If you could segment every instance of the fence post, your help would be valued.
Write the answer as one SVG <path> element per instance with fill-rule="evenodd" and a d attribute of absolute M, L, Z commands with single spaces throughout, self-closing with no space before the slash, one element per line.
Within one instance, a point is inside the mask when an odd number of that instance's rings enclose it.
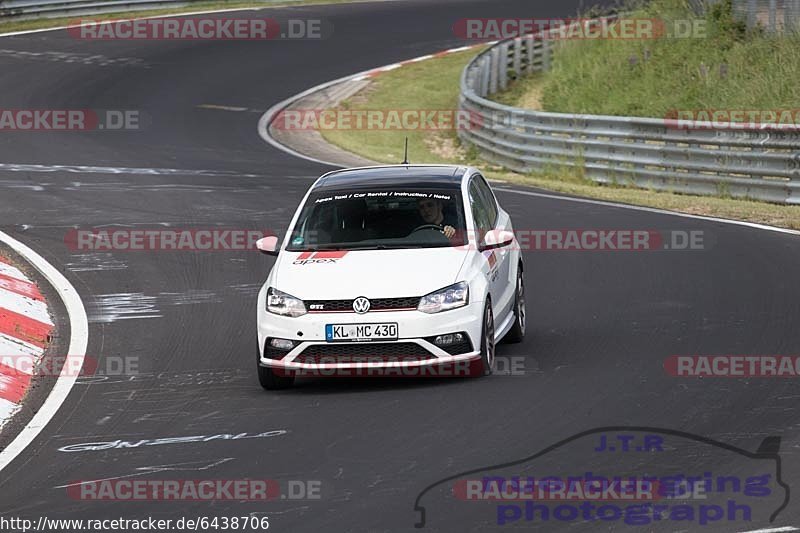
<path fill-rule="evenodd" d="M 519 78 L 522 72 L 521 66 L 522 44 L 522 37 L 517 37 L 514 42 L 514 47 L 513 66 L 515 73 Z"/>

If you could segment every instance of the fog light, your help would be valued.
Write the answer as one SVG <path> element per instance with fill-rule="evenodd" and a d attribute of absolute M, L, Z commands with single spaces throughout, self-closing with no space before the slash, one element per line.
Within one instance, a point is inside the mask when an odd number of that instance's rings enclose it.
<path fill-rule="evenodd" d="M 434 340 L 434 344 L 441 346 L 445 346 L 462 342 L 464 338 L 463 334 L 459 333 L 454 334 L 450 334 L 437 336 Z"/>
<path fill-rule="evenodd" d="M 289 351 L 293 349 L 295 345 L 294 341 L 289 340 L 285 339 L 276 338 L 272 338 L 269 343 L 271 347 L 278 349 L 278 350 Z"/>

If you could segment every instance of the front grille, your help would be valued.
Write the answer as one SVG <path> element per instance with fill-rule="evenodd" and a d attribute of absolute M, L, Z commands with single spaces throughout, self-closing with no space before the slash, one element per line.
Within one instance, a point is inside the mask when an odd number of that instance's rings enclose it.
<path fill-rule="evenodd" d="M 357 363 L 384 362 L 409 362 L 435 359 L 434 355 L 418 344 L 405 342 L 406 343 L 370 343 L 311 345 L 295 358 L 294 362 L 309 364 Z"/>
<path fill-rule="evenodd" d="M 382 298 L 370 299 L 370 312 L 375 311 L 406 310 L 416 309 L 419 303 L 420 297 L 404 297 L 402 298 Z M 354 312 L 352 306 L 354 299 L 348 299 L 346 300 L 312 300 L 304 301 L 307 310 L 311 313 L 336 312 Z"/>

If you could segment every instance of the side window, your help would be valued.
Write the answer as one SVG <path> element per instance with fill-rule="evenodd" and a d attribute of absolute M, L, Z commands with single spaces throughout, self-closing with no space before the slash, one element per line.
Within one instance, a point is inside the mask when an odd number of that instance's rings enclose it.
<path fill-rule="evenodd" d="M 489 216 L 489 212 L 484 198 L 478 186 L 478 180 L 474 179 L 470 182 L 469 191 L 469 197 L 471 209 L 477 230 L 481 234 L 491 229 L 492 229 L 492 222 Z"/>
<path fill-rule="evenodd" d="M 491 228 L 494 228 L 497 222 L 498 213 L 497 202 L 489 186 L 481 175 L 476 174 L 473 178 L 484 201 L 487 210 L 487 214 L 489 219 Z"/>

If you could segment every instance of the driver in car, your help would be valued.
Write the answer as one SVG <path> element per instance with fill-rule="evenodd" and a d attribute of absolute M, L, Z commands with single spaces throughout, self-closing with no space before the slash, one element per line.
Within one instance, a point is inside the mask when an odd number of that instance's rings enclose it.
<path fill-rule="evenodd" d="M 448 239 L 453 237 L 456 232 L 453 220 L 448 220 L 443 211 L 443 204 L 441 200 L 433 198 L 422 198 L 417 201 L 417 207 L 420 215 L 425 224 L 439 226 L 442 232 Z"/>

